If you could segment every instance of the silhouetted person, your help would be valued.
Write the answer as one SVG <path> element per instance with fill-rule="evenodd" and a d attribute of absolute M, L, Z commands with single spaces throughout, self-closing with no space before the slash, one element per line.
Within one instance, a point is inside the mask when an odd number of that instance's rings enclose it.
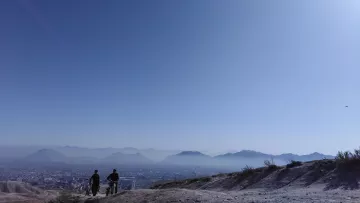
<path fill-rule="evenodd" d="M 99 190 L 100 184 L 100 177 L 98 173 L 98 170 L 95 170 L 94 173 L 90 179 L 89 185 L 90 183 L 91 187 L 91 188 L 93 196 L 97 196 L 96 195 Z"/>
<path fill-rule="evenodd" d="M 114 168 L 113 173 L 110 174 L 107 178 L 108 181 L 110 181 L 109 185 L 110 193 L 113 194 L 114 194 L 114 187 L 115 189 L 115 194 L 117 193 L 118 187 L 119 176 L 117 172 L 116 173 L 116 168 L 115 170 Z"/>

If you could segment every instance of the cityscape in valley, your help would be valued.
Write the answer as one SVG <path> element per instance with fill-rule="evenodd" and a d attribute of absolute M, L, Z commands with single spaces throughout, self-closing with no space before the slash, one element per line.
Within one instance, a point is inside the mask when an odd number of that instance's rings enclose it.
<path fill-rule="evenodd" d="M 50 190 L 59 189 L 76 191 L 80 193 L 84 193 L 94 169 L 99 170 L 102 186 L 107 184 L 106 176 L 110 174 L 113 168 L 117 169 L 120 175 L 120 181 L 119 188 L 125 190 L 134 189 L 149 188 L 155 183 L 188 179 L 238 171 L 246 166 L 257 167 L 263 166 L 265 160 L 270 160 L 280 165 L 284 165 L 291 160 L 302 161 L 307 161 L 323 159 L 330 159 L 334 156 L 317 153 L 306 155 L 286 154 L 274 155 L 248 150 L 244 150 L 234 153 L 230 153 L 214 156 L 210 156 L 197 151 L 172 151 L 149 149 L 142 150 L 134 148 L 109 148 L 95 149 L 75 147 L 57 147 L 37 149 L 41 147 L 3 147 L 1 159 L 3 164 L 0 164 L 0 181 L 17 181 L 24 182 L 43 189 Z M 86 157 L 82 155 L 89 155 Z"/>

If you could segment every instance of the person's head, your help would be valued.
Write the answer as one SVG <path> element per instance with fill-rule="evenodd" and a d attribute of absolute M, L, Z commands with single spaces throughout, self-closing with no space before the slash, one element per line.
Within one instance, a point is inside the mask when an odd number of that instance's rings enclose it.
<path fill-rule="evenodd" d="M 113 173 L 116 173 L 116 169 L 113 169 Z"/>
<path fill-rule="evenodd" d="M 95 170 L 94 173 L 97 174 L 98 172 L 98 170 Z"/>

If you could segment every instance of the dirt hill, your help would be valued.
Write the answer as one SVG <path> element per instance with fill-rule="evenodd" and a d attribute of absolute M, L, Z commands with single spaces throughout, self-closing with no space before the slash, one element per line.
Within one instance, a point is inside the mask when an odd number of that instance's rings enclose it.
<path fill-rule="evenodd" d="M 358 181 L 360 174 L 357 167 L 344 170 L 333 160 L 321 160 L 303 163 L 296 162 L 280 167 L 273 165 L 256 169 L 246 168 L 240 172 L 225 174 L 221 174 L 210 177 L 203 177 L 179 181 L 155 184 L 151 189 L 144 190 L 124 191 L 117 195 L 105 198 L 94 198 L 83 199 L 85 203 L 114 203 L 118 202 L 139 203 L 152 203 L 183 202 L 187 203 L 202 202 L 210 203 L 225 202 L 229 203 L 242 202 L 276 202 L 285 203 L 294 202 L 298 203 L 303 202 L 360 202 L 360 190 L 358 190 Z"/>
<path fill-rule="evenodd" d="M 351 175 L 344 176 L 345 174 L 336 168 L 336 164 L 334 160 L 322 160 L 318 161 L 315 161 L 303 163 L 299 162 L 295 162 L 286 166 L 279 167 L 275 166 L 265 167 L 254 169 L 250 168 L 246 168 L 242 171 L 228 174 L 221 174 L 210 177 L 204 177 L 180 181 L 156 184 L 151 189 L 165 189 L 174 188 L 195 189 L 221 191 L 234 191 L 249 189 L 277 190 L 281 188 L 292 187 L 303 188 L 315 185 L 322 185 L 324 190 L 337 189 L 335 188 L 354 189 L 358 189 L 358 184 L 355 178 L 360 175 L 354 173 Z M 347 178 L 349 176 L 354 178 Z"/>
<path fill-rule="evenodd" d="M 273 202 L 286 203 L 293 202 L 297 203 L 304 202 L 360 202 L 360 192 L 358 182 L 360 179 L 360 159 L 349 159 L 345 158 L 343 161 L 327 160 L 322 160 L 302 163 L 295 161 L 287 165 L 279 167 L 275 165 L 269 164 L 265 167 L 255 169 L 248 167 L 244 168 L 241 172 L 215 175 L 210 177 L 202 177 L 173 182 L 157 183 L 150 189 L 144 189 L 129 191 L 122 191 L 116 195 L 105 198 L 103 193 L 98 197 L 92 197 L 76 194 L 67 196 L 69 203 L 77 202 L 86 203 L 116 203 L 120 202 L 135 203 L 166 203 L 173 202 L 194 203 L 198 202 L 209 203 L 225 202 L 229 203 L 246 202 L 258 203 Z M 15 182 L 0 182 L 0 203 L 8 202 L 15 203 L 38 203 L 43 202 L 54 196 L 48 192 L 38 189 L 26 184 Z M 60 197 L 60 202 L 63 202 Z"/>
<path fill-rule="evenodd" d="M 20 182 L 10 181 L 2 181 L 4 182 L 0 182 L 0 203 L 42 203 L 47 200 L 51 199 L 55 197 L 55 194 L 47 191 L 44 191 L 38 188 L 31 186 L 31 185 Z"/>

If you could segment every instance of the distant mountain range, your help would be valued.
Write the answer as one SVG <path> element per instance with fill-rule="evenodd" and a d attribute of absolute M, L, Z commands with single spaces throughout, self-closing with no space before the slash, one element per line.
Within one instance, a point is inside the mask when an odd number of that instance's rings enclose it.
<path fill-rule="evenodd" d="M 57 151 L 52 149 L 41 149 L 31 154 L 24 158 L 17 160 L 22 162 L 29 163 L 58 163 L 81 164 L 121 164 L 128 165 L 149 164 L 153 164 L 154 162 L 139 153 L 133 154 L 124 154 L 120 152 L 114 153 L 106 157 L 101 159 L 89 157 L 68 157 Z"/>
<path fill-rule="evenodd" d="M 62 153 L 67 156 L 72 157 L 84 156 L 85 157 L 92 157 L 96 158 L 101 159 L 105 158 L 115 153 L 132 154 L 136 154 L 138 153 L 151 160 L 157 162 L 163 160 L 167 157 L 174 154 L 181 152 L 182 151 L 172 150 L 167 150 L 145 149 L 139 149 L 131 147 L 119 148 L 87 148 L 68 146 L 64 146 L 66 147 L 59 147 L 53 148 L 56 150 Z"/>
<path fill-rule="evenodd" d="M 228 153 L 212 157 L 197 151 L 184 151 L 175 155 L 170 156 L 166 158 L 163 162 L 165 164 L 190 165 L 206 166 L 213 165 L 211 166 L 231 167 L 243 167 L 247 165 L 254 167 L 258 167 L 263 165 L 265 160 L 272 160 L 278 165 L 283 165 L 291 160 L 300 161 L 308 161 L 326 159 L 333 159 L 335 156 L 321 154 L 316 152 L 308 155 L 285 154 L 277 155 L 272 155 L 250 150 L 244 150 L 234 153 Z"/>
<path fill-rule="evenodd" d="M 196 164 L 205 165 L 210 165 L 214 164 L 213 162 L 213 158 L 200 152 L 194 151 L 184 151 L 174 155 L 172 155 L 168 157 L 164 160 L 161 162 L 164 164 L 171 164 L 190 165 L 198 165 Z"/>
<path fill-rule="evenodd" d="M 249 150 L 242 150 L 242 151 L 234 153 L 229 153 L 222 155 L 217 156 L 214 158 L 239 158 L 237 157 L 246 158 L 260 158 L 265 160 L 266 159 L 272 159 L 270 158 L 277 159 L 287 161 L 293 160 L 298 161 L 307 161 L 323 159 L 332 159 L 335 157 L 331 155 L 326 155 L 316 152 L 311 154 L 305 155 L 298 155 L 289 153 L 285 154 L 277 155 L 267 154 L 255 151 Z"/>
<path fill-rule="evenodd" d="M 184 165 L 199 166 L 212 166 L 231 168 L 238 168 L 247 165 L 255 167 L 262 166 L 264 161 L 267 160 L 273 159 L 277 165 L 285 165 L 289 160 L 303 161 L 307 161 L 323 159 L 333 159 L 335 156 L 321 154 L 316 152 L 306 155 L 300 155 L 288 153 L 277 155 L 268 154 L 250 150 L 243 150 L 238 152 L 221 154 L 223 155 L 211 156 L 207 155 L 198 151 L 170 151 L 151 149 L 138 149 L 129 147 L 125 148 L 99 148 L 95 149 L 87 148 L 64 146 L 66 147 L 56 147 L 39 149 L 35 149 L 34 147 L 27 149 L 16 148 L 22 153 L 29 152 L 25 155 L 17 154 L 17 158 L 13 153 L 10 158 L 26 163 L 27 162 L 37 163 L 58 162 L 73 164 L 125 164 L 129 165 L 146 164 Z M 6 157 L 6 151 L 2 147 L 3 152 L 2 157 Z M 16 152 L 16 150 L 9 150 L 12 152 Z"/>
<path fill-rule="evenodd" d="M 51 149 L 41 149 L 41 150 L 34 152 L 36 153 L 31 154 L 23 159 L 23 161 L 28 162 L 35 162 L 39 163 L 46 162 L 65 162 L 67 161 L 67 157 L 62 154 L 61 153 Z"/>

